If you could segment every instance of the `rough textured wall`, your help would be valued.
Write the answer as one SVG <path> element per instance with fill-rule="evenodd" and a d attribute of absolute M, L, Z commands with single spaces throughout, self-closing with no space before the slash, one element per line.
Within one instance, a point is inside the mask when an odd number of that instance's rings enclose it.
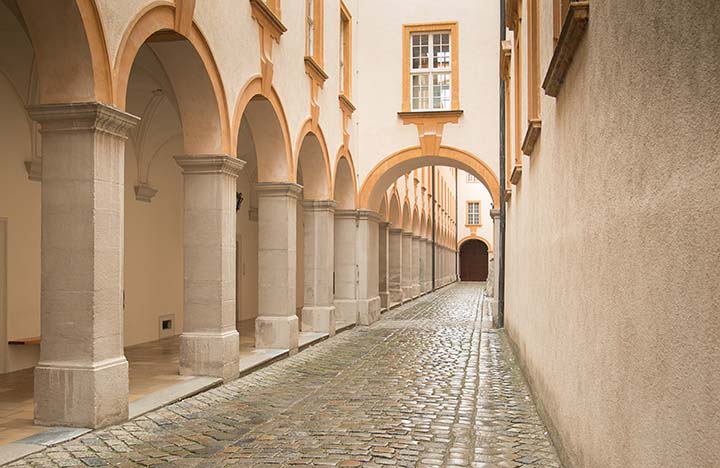
<path fill-rule="evenodd" d="M 717 465 L 720 454 L 720 401 L 716 395 L 720 382 L 720 296 L 718 292 L 720 245 L 720 162 L 717 151 L 720 98 L 720 3 L 712 1 L 672 2 L 608 0 L 592 2 L 589 27 L 557 100 L 544 97 L 542 138 L 532 159 L 525 157 L 523 177 L 509 204 L 508 217 L 506 326 L 521 354 L 537 396 L 550 417 L 575 467 L 704 467 Z M 543 74 L 551 55 L 550 1 L 543 1 Z"/>

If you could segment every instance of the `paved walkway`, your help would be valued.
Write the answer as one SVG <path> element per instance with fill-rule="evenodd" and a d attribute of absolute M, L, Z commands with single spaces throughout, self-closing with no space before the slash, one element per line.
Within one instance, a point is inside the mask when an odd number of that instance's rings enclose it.
<path fill-rule="evenodd" d="M 297 466 L 389 466 L 559 467 L 555 452 L 546 435 L 503 334 L 481 329 L 479 313 L 482 292 L 477 284 L 459 284 L 427 296 L 384 315 L 382 320 L 371 327 L 358 327 L 285 360 L 223 386 L 156 411 L 122 425 L 101 430 L 25 458 L 10 466 L 96 466 L 113 465 L 125 467 L 245 466 L 262 467 Z"/>

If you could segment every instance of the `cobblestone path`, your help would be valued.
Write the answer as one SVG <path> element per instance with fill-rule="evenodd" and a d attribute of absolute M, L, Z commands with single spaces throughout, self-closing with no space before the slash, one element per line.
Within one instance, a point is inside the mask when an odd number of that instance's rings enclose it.
<path fill-rule="evenodd" d="M 120 425 L 94 432 L 15 462 L 12 466 L 120 466 L 124 467 L 247 466 L 257 467 L 304 466 L 386 466 L 559 467 L 559 463 L 503 334 L 481 328 L 480 306 L 481 290 L 477 284 L 458 284 L 385 314 L 382 320 L 370 327 L 359 327 L 238 380 Z"/>

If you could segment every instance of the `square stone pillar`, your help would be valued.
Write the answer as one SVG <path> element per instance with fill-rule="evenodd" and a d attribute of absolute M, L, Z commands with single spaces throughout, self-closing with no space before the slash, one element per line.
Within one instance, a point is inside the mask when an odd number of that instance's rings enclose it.
<path fill-rule="evenodd" d="M 258 315 L 256 321 L 256 348 L 290 349 L 290 353 L 297 353 L 299 329 L 296 311 L 296 255 L 297 203 L 303 188 L 295 183 L 268 182 L 255 184 L 255 189 L 258 200 Z"/>
<path fill-rule="evenodd" d="M 380 305 L 378 273 L 378 262 L 379 258 L 378 249 L 378 224 L 380 217 L 377 213 L 367 210 L 359 210 L 357 214 L 358 218 L 357 230 L 358 274 L 358 324 L 363 325 L 370 325 L 380 319 Z"/>
<path fill-rule="evenodd" d="M 334 223 L 335 201 L 329 200 L 318 201 L 306 199 L 303 203 L 304 219 L 304 230 L 303 234 L 304 244 L 303 262 L 304 268 L 304 302 L 302 314 L 302 330 L 327 333 L 334 337 L 336 329 L 336 317 L 333 294 L 334 242 Z"/>
<path fill-rule="evenodd" d="M 403 302 L 410 301 L 413 297 L 413 290 L 412 283 L 413 267 L 412 244 L 412 232 L 402 231 L 402 280 Z"/>
<path fill-rule="evenodd" d="M 389 228 L 388 233 L 388 288 L 390 305 L 403 302 L 402 277 L 402 229 L 396 228 Z"/>
<path fill-rule="evenodd" d="M 336 314 L 337 320 L 345 324 L 358 323 L 358 278 L 356 253 L 357 243 L 357 228 L 358 216 L 356 210 L 335 210 L 335 238 L 334 261 L 335 280 L 334 286 Z"/>
<path fill-rule="evenodd" d="M 182 155 L 174 158 L 182 169 L 184 178 L 184 308 L 183 331 L 180 337 L 180 374 L 219 377 L 227 381 L 239 376 L 239 335 L 236 328 L 236 180 L 246 162 L 224 155 Z"/>
<path fill-rule="evenodd" d="M 411 240 L 412 250 L 412 290 L 413 298 L 419 297 L 421 292 L 420 283 L 420 265 L 421 261 L 420 250 L 420 236 L 413 235 Z"/>
<path fill-rule="evenodd" d="M 140 119 L 100 103 L 75 103 L 32 106 L 28 108 L 30 117 L 41 124 L 42 141 L 41 228 L 41 343 L 39 360 L 34 371 L 34 410 L 36 424 L 95 428 L 125 421 L 128 416 L 128 365 L 123 353 L 123 327 L 122 302 L 124 247 L 124 149 L 128 132 Z"/>
<path fill-rule="evenodd" d="M 388 249 L 389 245 L 389 227 L 390 223 L 386 222 L 380 222 L 378 226 L 378 252 L 379 266 L 378 270 L 379 278 L 379 293 L 381 308 L 387 309 L 390 305 L 389 294 L 389 280 L 388 276 L 389 270 L 389 253 Z"/>

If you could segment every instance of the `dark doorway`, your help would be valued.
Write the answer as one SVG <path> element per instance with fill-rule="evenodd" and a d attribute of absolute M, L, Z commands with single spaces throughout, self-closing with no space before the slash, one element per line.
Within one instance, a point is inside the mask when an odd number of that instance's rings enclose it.
<path fill-rule="evenodd" d="M 488 246 L 483 242 L 476 239 L 471 239 L 462 244 L 460 250 L 460 277 L 461 281 L 486 281 L 488 274 Z"/>

